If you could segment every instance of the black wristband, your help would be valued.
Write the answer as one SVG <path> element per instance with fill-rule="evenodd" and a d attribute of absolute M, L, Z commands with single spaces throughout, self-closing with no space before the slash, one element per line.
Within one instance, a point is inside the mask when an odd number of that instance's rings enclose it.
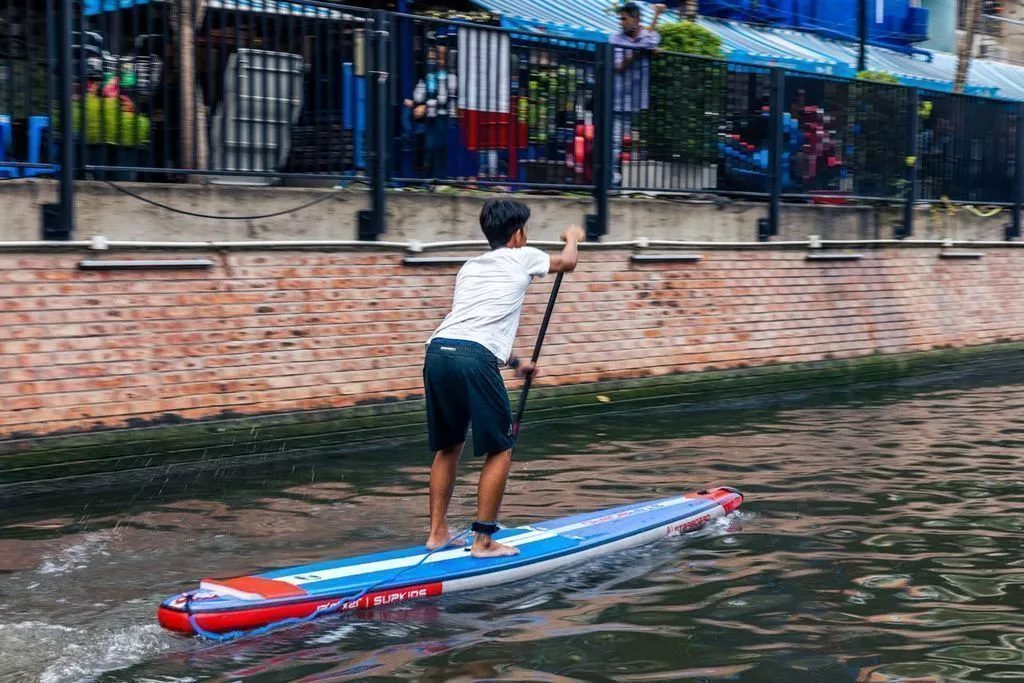
<path fill-rule="evenodd" d="M 508 364 L 511 369 L 516 370 L 520 365 L 520 360 L 517 356 L 513 356 L 511 360 L 510 360 Z"/>

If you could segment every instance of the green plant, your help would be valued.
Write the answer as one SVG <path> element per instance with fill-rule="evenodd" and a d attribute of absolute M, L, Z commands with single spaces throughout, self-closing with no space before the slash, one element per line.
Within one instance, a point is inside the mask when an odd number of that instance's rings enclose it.
<path fill-rule="evenodd" d="M 899 84 L 900 82 L 898 78 L 893 75 L 886 72 L 865 70 L 865 71 L 858 72 L 857 77 L 858 80 L 870 81 L 882 83 L 895 84 Z"/>
<path fill-rule="evenodd" d="M 724 56 L 721 48 L 722 42 L 717 35 L 693 22 L 685 21 L 681 22 L 664 24 L 656 28 L 661 37 L 660 49 L 667 51 L 707 57 L 720 58 Z"/>
<path fill-rule="evenodd" d="M 906 160 L 912 149 L 908 136 L 907 120 L 911 113 L 908 108 L 907 90 L 895 86 L 885 77 L 892 78 L 889 74 L 879 74 L 879 77 L 869 78 L 858 77 L 858 81 L 850 82 L 845 103 L 839 108 L 847 110 L 847 129 L 846 138 L 852 150 L 846 157 L 846 164 L 856 182 L 856 195 L 898 198 L 904 196 L 908 188 L 905 176 Z"/>
<path fill-rule="evenodd" d="M 704 165 L 717 159 L 718 132 L 723 110 L 728 75 L 726 63 L 716 60 L 723 57 L 720 38 L 696 23 L 685 21 L 661 25 L 657 29 L 661 37 L 660 54 L 652 58 L 650 86 L 650 109 L 640 114 L 636 121 L 641 143 L 645 145 L 651 159 Z"/>

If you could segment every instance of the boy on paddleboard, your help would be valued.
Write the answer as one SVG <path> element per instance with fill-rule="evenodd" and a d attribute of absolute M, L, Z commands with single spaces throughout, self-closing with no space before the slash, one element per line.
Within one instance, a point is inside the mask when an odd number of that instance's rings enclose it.
<path fill-rule="evenodd" d="M 500 369 L 503 365 L 514 369 L 521 378 L 535 372 L 532 363 L 518 359 L 511 353 L 526 291 L 532 279 L 550 273 L 571 272 L 577 265 L 577 243 L 585 238 L 580 227 L 568 228 L 561 238 L 567 243 L 560 254 L 553 256 L 527 245 L 526 226 L 531 212 L 522 202 L 501 199 L 488 201 L 481 210 L 480 225 L 492 250 L 467 261 L 457 275 L 451 310 L 428 341 L 423 373 L 430 447 L 435 453 L 430 476 L 430 530 L 426 545 L 431 551 L 451 542 L 447 513 L 468 428 L 472 424 L 475 457 L 485 457 L 478 487 L 478 502 L 472 551 L 474 557 L 498 557 L 518 554 L 518 549 L 492 540 L 508 475 L 514 438 L 511 407 Z"/>

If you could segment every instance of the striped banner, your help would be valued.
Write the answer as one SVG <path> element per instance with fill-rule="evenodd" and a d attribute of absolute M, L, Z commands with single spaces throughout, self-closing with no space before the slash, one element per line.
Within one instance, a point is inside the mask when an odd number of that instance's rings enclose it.
<path fill-rule="evenodd" d="M 514 120 L 511 93 L 511 55 L 509 36 L 503 32 L 459 27 L 457 41 L 458 52 L 457 61 L 459 107 L 463 140 L 467 148 L 474 151 L 481 150 L 510 149 L 510 129 Z"/>

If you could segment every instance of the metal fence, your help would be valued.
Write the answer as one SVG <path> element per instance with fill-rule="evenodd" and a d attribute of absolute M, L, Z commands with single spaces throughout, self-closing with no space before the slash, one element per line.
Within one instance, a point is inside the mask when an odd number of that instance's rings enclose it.
<path fill-rule="evenodd" d="M 174 5 L 143 0 L 119 0 L 116 10 L 78 13 L 72 53 L 75 60 L 73 105 L 80 177 L 166 181 L 202 174 L 219 183 L 265 184 L 283 177 L 304 176 L 357 177 L 364 174 L 366 116 L 365 83 L 368 12 L 310 1 L 301 5 L 273 0 L 217 0 L 186 16 Z"/>
<path fill-rule="evenodd" d="M 53 132 L 49 126 L 56 113 L 59 86 L 56 71 L 50 67 L 57 63 L 55 9 L 61 0 L 0 0 L 0 178 L 52 175 L 56 167 Z"/>
<path fill-rule="evenodd" d="M 1014 202 L 1017 128 L 1020 121 L 1020 109 L 1017 104 L 941 92 L 921 91 L 919 95 L 917 154 L 919 161 L 919 198 L 929 200 L 949 199 L 954 201 L 983 202 L 987 204 L 1010 203 Z"/>
<path fill-rule="evenodd" d="M 783 194 L 789 197 L 812 198 L 821 201 L 863 198 L 904 199 L 907 195 L 906 159 L 914 154 L 908 127 L 911 92 L 906 88 L 880 83 L 819 78 L 786 73 L 783 124 Z"/>
<path fill-rule="evenodd" d="M 1013 207 L 1013 237 L 1019 233 L 1023 136 L 1020 104 L 872 82 L 847 80 L 666 52 L 656 53 L 422 16 L 369 10 L 314 0 L 212 0 L 169 3 L 157 0 L 0 0 L 0 177 L 55 176 L 65 182 L 62 209 L 77 179 L 183 182 L 198 177 L 221 184 L 268 184 L 313 179 L 368 182 L 374 196 L 360 233 L 370 239 L 384 231 L 385 186 L 441 184 L 593 193 L 597 207 L 587 227 L 595 238 L 606 231 L 608 194 L 638 191 L 701 193 L 767 199 L 770 207 L 760 237 L 776 234 L 782 201 L 833 203 L 872 200 L 905 205 L 903 235 L 911 233 L 915 201 L 969 202 Z M 70 207 L 63 216 L 63 236 L 70 234 Z M 62 111 L 69 112 L 70 126 L 61 126 Z M 62 145 L 65 130 L 72 138 L 69 150 Z"/>
<path fill-rule="evenodd" d="M 598 44 L 571 40 L 555 40 L 480 26 L 470 26 L 410 15 L 394 15 L 391 26 L 397 37 L 391 55 L 390 99 L 396 132 L 391 151 L 394 183 L 457 182 L 472 180 L 475 184 L 577 189 L 593 188 L 594 111 Z"/>

